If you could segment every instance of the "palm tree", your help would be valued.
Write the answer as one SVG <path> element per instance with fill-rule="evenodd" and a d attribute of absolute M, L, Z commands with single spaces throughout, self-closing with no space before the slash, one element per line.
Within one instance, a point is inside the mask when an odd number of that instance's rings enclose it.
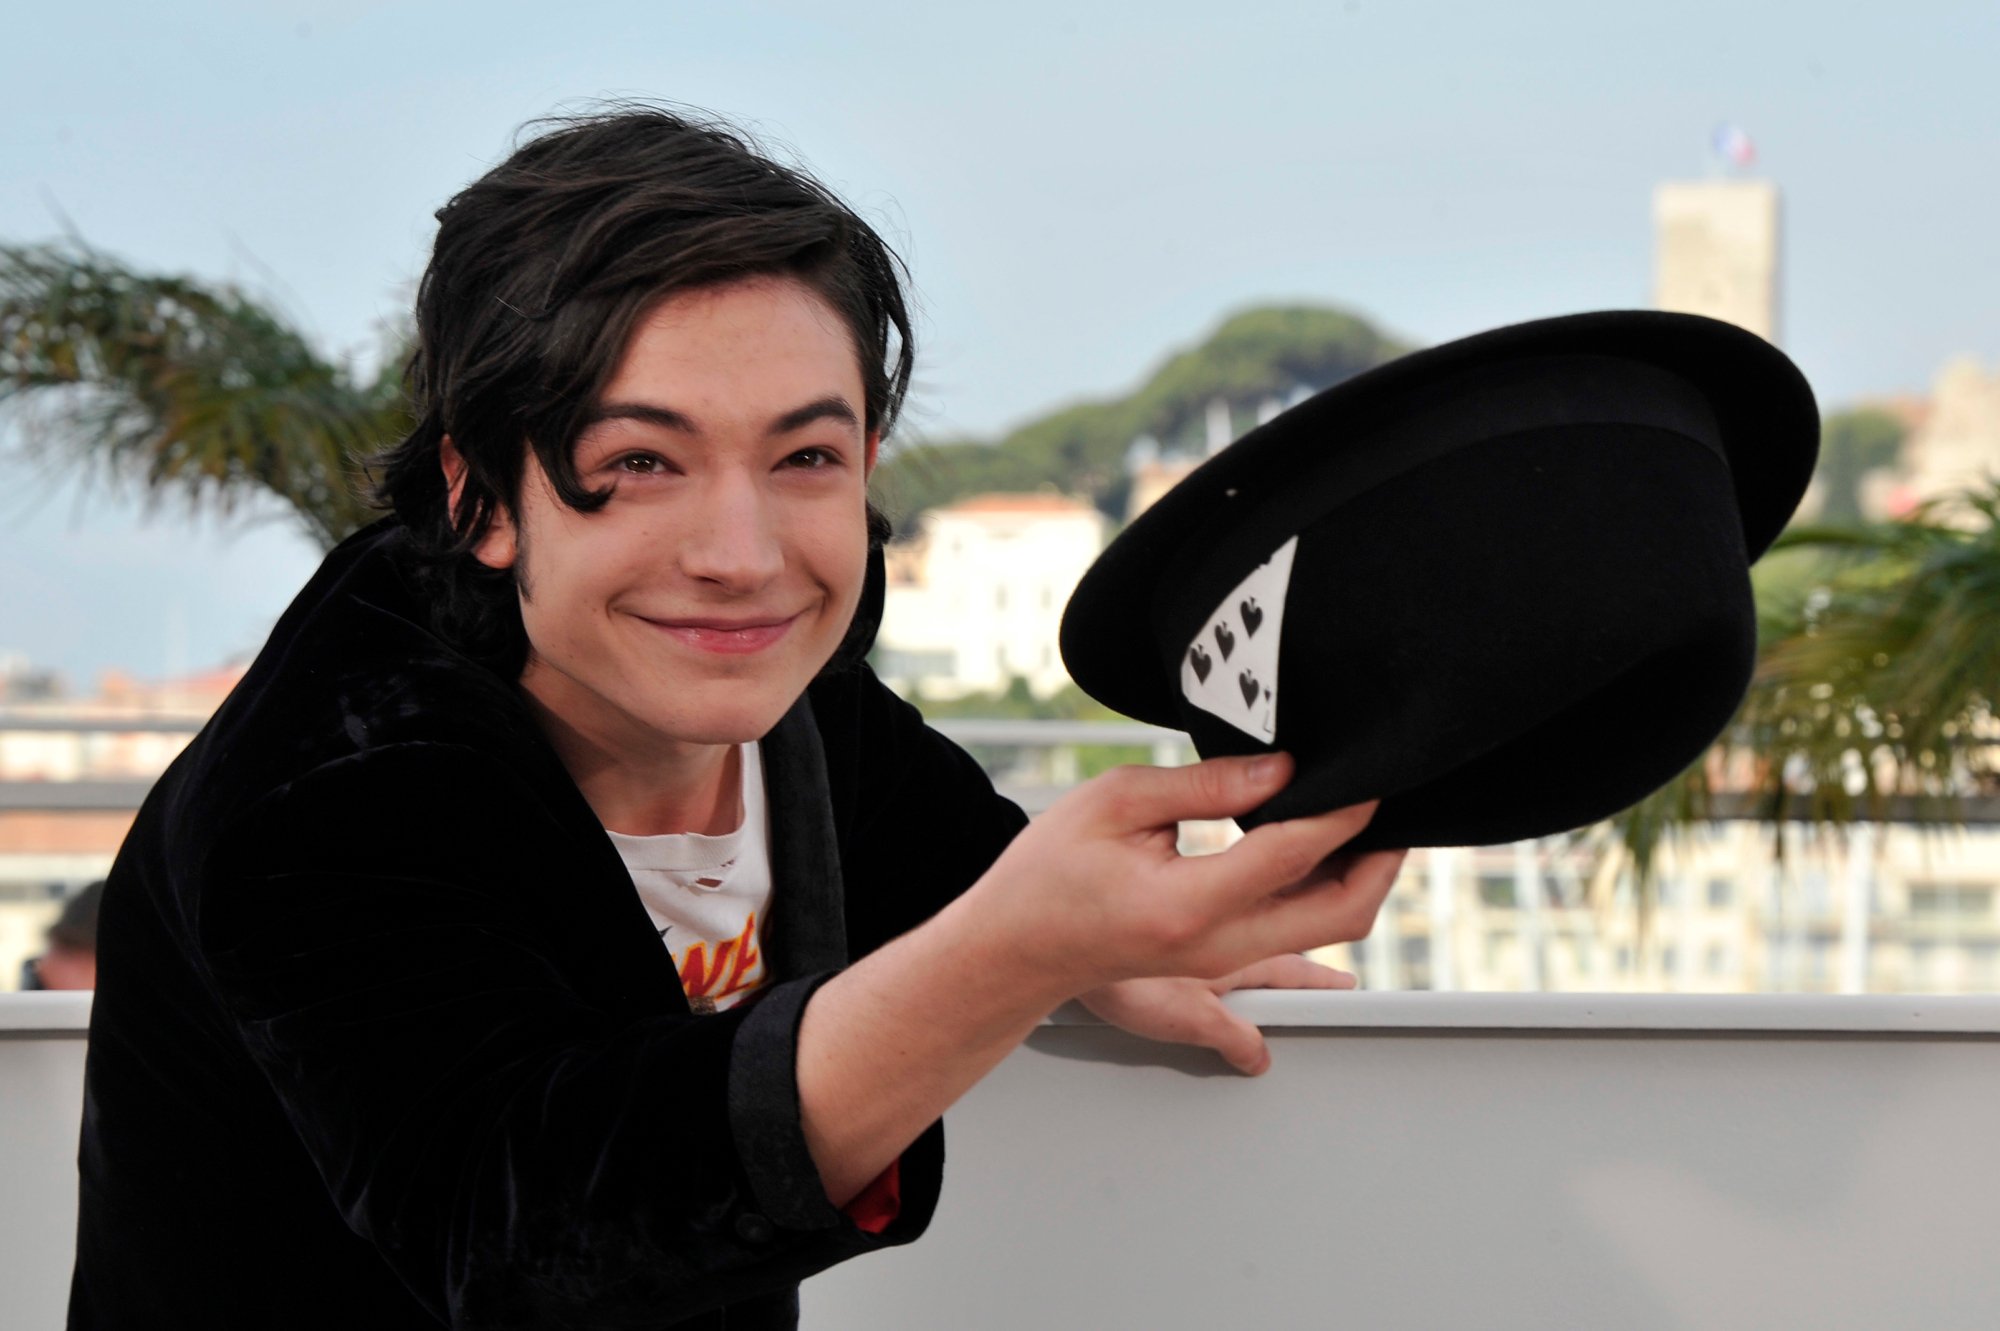
<path fill-rule="evenodd" d="M 1643 911 L 1656 853 L 1665 839 L 1725 811 L 1752 816 L 1774 827 L 1789 820 L 1836 832 L 1857 818 L 1895 817 L 1929 828 L 1960 822 L 1968 798 L 2000 795 L 2000 485 L 1989 481 L 1929 502 L 1902 519 L 1857 525 L 1823 524 L 1790 528 L 1756 571 L 1760 648 L 1750 690 L 1730 726 L 1709 751 L 1665 787 L 1580 837 L 1616 850 L 1633 870 Z"/>
<path fill-rule="evenodd" d="M 1789 762 L 1803 782 L 1808 816 L 1818 823 L 1884 817 L 1893 799 L 1907 800 L 1912 819 L 1927 825 L 1952 820 L 1965 794 L 1994 794 L 2000 778 L 1994 759 L 1995 715 L 2000 699 L 2000 481 L 1989 482 L 1928 503 L 1904 519 L 1858 527 L 1813 527 L 1791 533 L 1789 547 L 1813 547 L 1834 557 L 1835 571 L 1791 612 L 1797 627 L 1769 645 L 1743 717 L 1743 746 L 1767 762 Z M 1772 813 L 1781 812 L 1781 772 L 1767 771 L 1756 792 Z"/>
<path fill-rule="evenodd" d="M 393 363 L 370 382 L 359 382 L 346 367 L 328 362 L 278 316 L 233 288 L 208 286 L 189 278 L 143 275 L 77 241 L 59 245 L 0 245 L 0 406 L 13 406 L 56 464 L 77 466 L 114 480 L 137 479 L 151 499 L 176 493 L 197 508 L 229 513 L 250 493 L 264 490 L 282 499 L 313 538 L 326 549 L 376 516 L 362 496 L 361 458 L 403 434 L 408 416 Z"/>

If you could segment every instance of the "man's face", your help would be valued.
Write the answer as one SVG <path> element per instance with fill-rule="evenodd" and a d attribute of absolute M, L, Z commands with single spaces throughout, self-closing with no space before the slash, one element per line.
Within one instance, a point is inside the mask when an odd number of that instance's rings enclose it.
<path fill-rule="evenodd" d="M 877 441 L 865 434 L 862 378 L 854 344 L 843 319 L 810 288 L 792 278 L 764 277 L 669 296 L 641 319 L 575 450 L 576 472 L 589 489 L 616 488 L 608 504 L 591 514 L 562 505 L 530 450 L 515 518 L 497 522 L 476 553 L 489 566 L 516 568 L 530 653 L 521 684 L 557 721 L 604 750 L 650 754 L 666 743 L 732 744 L 763 736 L 795 701 L 842 640 L 858 602 L 866 567 L 865 483 Z"/>

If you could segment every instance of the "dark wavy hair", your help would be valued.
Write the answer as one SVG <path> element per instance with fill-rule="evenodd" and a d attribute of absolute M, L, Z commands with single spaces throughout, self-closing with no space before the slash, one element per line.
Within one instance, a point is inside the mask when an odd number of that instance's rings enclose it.
<path fill-rule="evenodd" d="M 573 466 L 573 445 L 642 314 L 667 295 L 755 276 L 787 275 L 807 283 L 843 317 L 853 336 L 864 387 L 865 429 L 889 436 L 907 393 L 914 354 L 900 260 L 869 225 L 804 171 L 774 161 L 738 130 L 712 118 L 648 104 L 620 103 L 595 112 L 530 121 L 532 136 L 438 211 L 439 232 L 416 298 L 416 345 L 405 374 L 416 424 L 407 436 L 375 459 L 377 501 L 397 514 L 413 543 L 437 633 L 509 677 L 519 674 L 528 652 L 513 573 L 484 567 L 472 554 L 498 511 L 515 512 L 528 448 L 532 447 L 561 501 L 585 513 L 602 507 L 610 492 L 585 488 Z M 460 503 L 452 510 L 440 463 L 440 445 L 448 434 L 466 462 Z M 878 550 L 890 527 L 871 502 L 868 509 L 869 542 Z"/>

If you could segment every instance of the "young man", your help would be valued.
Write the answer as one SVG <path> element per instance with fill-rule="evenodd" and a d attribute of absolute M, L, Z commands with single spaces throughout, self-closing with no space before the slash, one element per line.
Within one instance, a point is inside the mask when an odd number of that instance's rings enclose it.
<path fill-rule="evenodd" d="M 1217 1001 L 1231 987 L 1352 983 L 1295 952 L 1365 934 L 1402 856 L 1338 857 L 1373 805 L 1258 829 L 1222 856 L 1181 860 L 1175 822 L 1247 811 L 1284 784 L 1285 758 L 1120 771 L 1078 788 L 1033 824 L 862 664 L 880 602 L 880 532 L 865 485 L 909 379 L 909 336 L 894 260 L 868 227 L 814 184 L 718 130 L 644 108 L 558 124 L 450 202 L 418 300 L 417 427 L 386 459 L 381 489 L 396 513 L 338 548 L 284 616 L 250 673 L 149 799 L 106 889 L 89 1059 L 72 1327 L 791 1327 L 804 1276 L 923 1231 L 941 1186 L 942 1112 L 1069 997 L 1142 1034 L 1212 1045 L 1250 1074 L 1267 1063 L 1260 1036 Z"/>

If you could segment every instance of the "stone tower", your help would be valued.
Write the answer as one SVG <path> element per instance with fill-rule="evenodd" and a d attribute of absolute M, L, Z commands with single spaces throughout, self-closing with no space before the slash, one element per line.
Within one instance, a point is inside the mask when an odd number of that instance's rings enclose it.
<path fill-rule="evenodd" d="M 1778 341 L 1780 251 L 1778 190 L 1769 180 L 1717 179 L 1702 181 L 1661 183 L 1654 192 L 1655 249 L 1655 304 L 1657 308 L 1709 316 L 1741 326 L 1774 343 Z"/>

